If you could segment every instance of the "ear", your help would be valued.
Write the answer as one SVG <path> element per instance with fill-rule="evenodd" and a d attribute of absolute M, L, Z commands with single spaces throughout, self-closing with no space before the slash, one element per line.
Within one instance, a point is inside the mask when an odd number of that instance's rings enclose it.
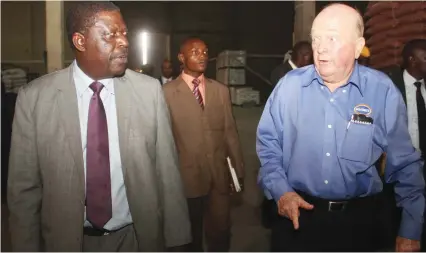
<path fill-rule="evenodd" d="M 178 53 L 178 59 L 180 63 L 184 64 L 185 57 L 184 56 L 182 53 Z"/>
<path fill-rule="evenodd" d="M 355 42 L 355 59 L 358 59 L 361 53 L 361 52 L 365 45 L 365 41 L 364 37 L 362 37 L 358 38 Z"/>
<path fill-rule="evenodd" d="M 83 34 L 77 32 L 73 34 L 72 39 L 73 44 L 76 49 L 81 52 L 84 52 L 86 48 L 86 40 Z"/>

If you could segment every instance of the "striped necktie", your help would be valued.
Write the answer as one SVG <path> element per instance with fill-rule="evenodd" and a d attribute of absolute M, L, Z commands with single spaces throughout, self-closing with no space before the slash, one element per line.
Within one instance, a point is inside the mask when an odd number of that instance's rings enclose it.
<path fill-rule="evenodd" d="M 204 109 L 204 106 L 203 99 L 200 92 L 199 87 L 199 86 L 201 82 L 199 79 L 195 78 L 192 82 L 194 85 L 193 91 L 192 91 L 195 97 L 202 109 Z"/>

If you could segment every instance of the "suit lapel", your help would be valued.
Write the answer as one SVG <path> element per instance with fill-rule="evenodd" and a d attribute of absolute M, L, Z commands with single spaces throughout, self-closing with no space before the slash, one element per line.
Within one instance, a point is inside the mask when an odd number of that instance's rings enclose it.
<path fill-rule="evenodd" d="M 123 170 L 124 175 L 128 166 L 127 160 L 130 128 L 130 117 L 132 109 L 132 98 L 128 95 L 132 93 L 132 89 L 130 81 L 125 76 L 118 78 L 114 78 L 114 86 L 116 102 L 117 117 L 118 125 L 119 143 L 120 149 L 120 153 Z"/>
<path fill-rule="evenodd" d="M 59 97 L 58 102 L 58 106 L 62 127 L 65 129 L 66 141 L 69 146 L 72 155 L 75 163 L 80 185 L 79 189 L 81 189 L 81 196 L 84 201 L 85 191 L 85 181 L 84 170 L 83 155 L 81 137 L 80 123 L 78 109 L 76 90 L 73 75 L 73 68 L 71 64 L 63 78 L 59 78 L 58 83 L 59 83 L 58 88 Z"/>
<path fill-rule="evenodd" d="M 190 107 L 198 108 L 201 113 L 203 111 L 202 110 L 194 96 L 188 85 L 183 79 L 180 75 L 176 80 L 178 81 L 176 88 L 177 95 L 180 97 L 185 97 L 180 101 L 185 101 L 186 105 Z M 205 83 L 205 96 L 203 97 L 204 101 L 204 106 L 205 108 L 209 106 L 211 101 L 213 101 L 212 98 L 214 95 L 214 90 L 212 90 L 212 86 L 211 85 L 212 81 L 208 78 L 204 77 Z"/>
<path fill-rule="evenodd" d="M 212 92 L 211 88 L 212 88 L 211 82 L 212 82 L 211 80 L 205 77 L 204 76 L 205 84 L 205 89 L 204 106 L 205 108 L 209 107 L 211 101 Z"/>

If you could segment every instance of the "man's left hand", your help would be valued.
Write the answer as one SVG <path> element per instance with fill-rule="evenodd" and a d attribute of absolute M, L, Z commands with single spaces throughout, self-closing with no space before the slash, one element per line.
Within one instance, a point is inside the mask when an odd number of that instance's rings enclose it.
<path fill-rule="evenodd" d="M 414 240 L 409 239 L 398 236 L 396 239 L 396 252 L 416 252 L 420 251 L 420 241 Z"/>

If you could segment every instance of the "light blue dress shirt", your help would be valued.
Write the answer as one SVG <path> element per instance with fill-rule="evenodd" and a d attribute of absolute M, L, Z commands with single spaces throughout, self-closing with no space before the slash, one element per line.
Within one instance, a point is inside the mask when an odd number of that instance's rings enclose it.
<path fill-rule="evenodd" d="M 397 182 L 395 188 L 397 205 L 403 207 L 402 220 L 399 235 L 406 238 L 419 240 L 422 232 L 423 214 L 425 208 L 424 183 L 422 172 L 423 161 L 413 146 L 408 132 L 406 107 L 399 91 L 388 77 L 383 73 L 355 63 L 354 70 L 347 84 L 331 92 L 326 86 L 313 65 L 291 71 L 280 80 L 266 103 L 257 131 L 257 151 L 261 164 L 258 180 L 268 198 L 274 198 L 277 202 L 284 193 L 296 190 L 325 199 L 348 199 L 370 195 L 381 192 L 383 187 L 382 182 L 374 165 L 384 151 L 387 155 L 385 178 L 388 183 Z M 375 121 L 370 125 L 349 122 L 356 109 L 360 112 L 367 113 Z"/>

